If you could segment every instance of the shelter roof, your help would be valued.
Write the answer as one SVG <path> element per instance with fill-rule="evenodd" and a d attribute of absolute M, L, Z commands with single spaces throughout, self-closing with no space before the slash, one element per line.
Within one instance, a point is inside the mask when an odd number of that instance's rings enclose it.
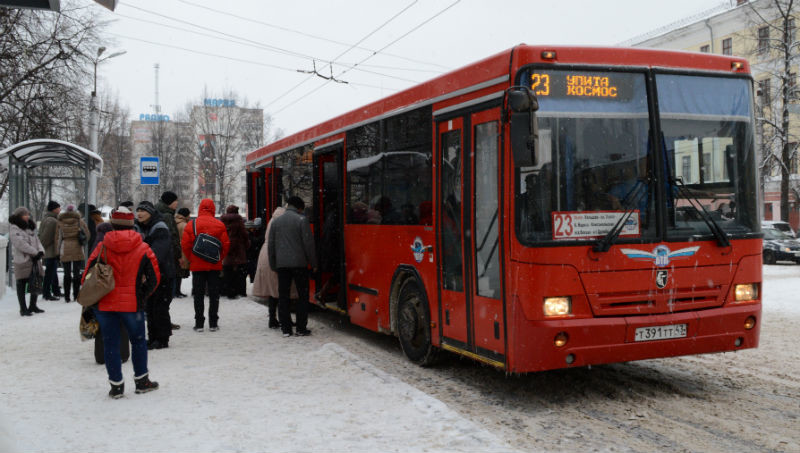
<path fill-rule="evenodd" d="M 7 163 L 6 159 L 13 157 L 20 164 L 28 168 L 46 165 L 71 165 L 98 171 L 102 174 L 103 159 L 97 154 L 83 147 L 65 141 L 53 139 L 35 139 L 18 143 L 0 151 L 0 161 Z"/>

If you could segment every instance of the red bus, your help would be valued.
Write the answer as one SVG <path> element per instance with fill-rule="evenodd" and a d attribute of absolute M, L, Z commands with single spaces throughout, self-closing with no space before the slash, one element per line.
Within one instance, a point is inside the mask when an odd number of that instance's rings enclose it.
<path fill-rule="evenodd" d="M 406 357 L 419 364 L 430 364 L 438 350 L 448 350 L 513 373 L 683 355 L 737 350 L 758 347 L 761 309 L 762 252 L 753 120 L 753 83 L 747 61 L 734 57 L 644 49 L 553 47 L 520 45 L 287 137 L 247 154 L 251 215 L 269 216 L 291 194 L 305 199 L 323 264 L 311 283 L 317 294 L 313 303 L 341 312 L 360 327 L 397 336 Z"/>

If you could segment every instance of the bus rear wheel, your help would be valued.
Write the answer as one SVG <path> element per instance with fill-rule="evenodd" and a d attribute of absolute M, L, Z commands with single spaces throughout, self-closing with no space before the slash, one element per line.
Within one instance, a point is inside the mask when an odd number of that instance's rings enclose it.
<path fill-rule="evenodd" d="M 428 306 L 419 284 L 416 279 L 412 278 L 402 284 L 399 294 L 397 318 L 398 335 L 401 347 L 407 358 L 414 363 L 423 366 L 431 365 L 435 361 L 436 350 L 431 341 L 430 318 Z"/>

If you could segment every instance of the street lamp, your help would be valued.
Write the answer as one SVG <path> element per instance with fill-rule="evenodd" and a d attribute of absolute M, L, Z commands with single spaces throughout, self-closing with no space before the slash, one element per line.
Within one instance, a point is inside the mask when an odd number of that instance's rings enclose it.
<path fill-rule="evenodd" d="M 90 147 L 92 151 L 99 154 L 97 149 L 98 145 L 98 113 L 96 97 L 97 81 L 97 67 L 99 63 L 124 54 L 127 52 L 125 51 L 121 51 L 113 53 L 103 58 L 100 58 L 103 53 L 106 49 L 106 47 L 98 47 L 96 57 L 92 60 L 94 68 L 94 76 L 93 91 L 91 92 L 90 115 Z"/>

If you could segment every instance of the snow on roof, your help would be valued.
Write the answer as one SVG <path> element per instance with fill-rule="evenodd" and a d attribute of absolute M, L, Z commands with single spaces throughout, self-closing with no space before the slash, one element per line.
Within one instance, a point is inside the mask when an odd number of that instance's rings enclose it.
<path fill-rule="evenodd" d="M 726 1 L 716 6 L 655 29 L 617 44 L 617 46 L 626 47 L 630 47 L 658 36 L 666 34 L 678 29 L 701 21 L 735 8 L 737 6 L 732 4 L 732 2 Z"/>

